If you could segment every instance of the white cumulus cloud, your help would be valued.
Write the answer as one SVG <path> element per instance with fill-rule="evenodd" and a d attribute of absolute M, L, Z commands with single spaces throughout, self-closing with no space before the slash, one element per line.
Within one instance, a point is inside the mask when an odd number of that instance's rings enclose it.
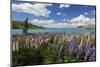
<path fill-rule="evenodd" d="M 95 18 L 93 18 L 87 17 L 83 15 L 79 15 L 78 17 L 75 17 L 71 19 L 65 19 L 63 20 L 67 20 L 65 21 L 73 24 L 80 25 L 81 24 L 82 25 L 86 24 L 85 25 L 91 24 L 95 24 Z"/>
<path fill-rule="evenodd" d="M 32 19 L 31 22 L 33 24 L 41 26 L 42 25 L 46 25 L 54 23 L 55 21 L 51 19 Z"/>
<path fill-rule="evenodd" d="M 88 15 L 89 13 L 88 12 L 84 12 L 84 15 Z"/>
<path fill-rule="evenodd" d="M 57 15 L 61 15 L 61 12 L 58 12 Z"/>
<path fill-rule="evenodd" d="M 36 16 L 44 16 L 48 17 L 51 12 L 51 11 L 47 9 L 47 6 L 52 6 L 52 4 L 47 4 L 37 3 L 31 4 L 33 3 L 23 3 L 17 4 L 13 3 L 12 6 L 12 10 L 18 12 L 23 12 L 35 15 Z"/>
<path fill-rule="evenodd" d="M 65 8 L 63 7 L 67 8 L 71 6 L 72 5 L 64 4 L 60 4 L 60 8 Z"/>
<path fill-rule="evenodd" d="M 77 17 L 76 17 L 71 20 L 71 22 L 86 22 L 90 20 L 89 18 L 84 16 L 85 15 L 81 15 Z"/>

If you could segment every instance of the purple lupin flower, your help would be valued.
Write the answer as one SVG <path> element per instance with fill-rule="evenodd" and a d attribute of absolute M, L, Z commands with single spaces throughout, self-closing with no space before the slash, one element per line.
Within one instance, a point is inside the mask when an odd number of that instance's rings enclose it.
<path fill-rule="evenodd" d="M 96 50 L 94 46 L 92 49 L 92 53 L 89 59 L 89 61 L 96 61 Z"/>
<path fill-rule="evenodd" d="M 84 41 L 84 38 L 87 36 L 85 35 L 86 36 L 83 35 L 81 39 L 80 43 L 78 47 L 79 47 L 77 56 L 77 60 L 80 56 L 81 55 L 85 54 L 86 50 L 84 49 L 86 49 L 86 45 Z"/>
<path fill-rule="evenodd" d="M 93 51 L 93 46 L 91 42 L 92 41 L 88 41 L 85 48 L 86 48 L 85 51 L 86 51 L 84 59 L 84 61 L 88 61 L 88 59 L 91 55 Z"/>
<path fill-rule="evenodd" d="M 75 35 L 73 35 L 70 42 L 69 49 L 69 54 L 76 54 L 77 52 L 77 39 Z"/>
<path fill-rule="evenodd" d="M 77 60 L 80 56 L 81 55 L 85 53 L 85 45 L 83 43 L 78 50 L 77 56 Z"/>

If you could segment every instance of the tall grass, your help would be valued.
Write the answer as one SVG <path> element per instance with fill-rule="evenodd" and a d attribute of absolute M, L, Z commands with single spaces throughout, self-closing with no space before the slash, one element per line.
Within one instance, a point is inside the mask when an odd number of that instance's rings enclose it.
<path fill-rule="evenodd" d="M 14 35 L 12 38 L 12 64 L 13 66 L 20 65 L 30 65 L 45 64 L 60 63 L 64 63 L 79 62 L 96 61 L 96 50 L 95 37 L 95 33 L 85 32 L 83 33 L 38 33 L 28 34 Z"/>

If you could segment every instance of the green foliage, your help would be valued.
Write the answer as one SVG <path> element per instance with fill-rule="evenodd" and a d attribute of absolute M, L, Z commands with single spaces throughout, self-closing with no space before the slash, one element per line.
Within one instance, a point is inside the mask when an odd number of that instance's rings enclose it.
<path fill-rule="evenodd" d="M 25 49 L 21 49 L 17 52 L 18 51 L 14 51 L 12 54 L 13 58 L 12 56 L 13 64 L 14 65 L 28 65 L 37 64 L 41 64 L 43 59 L 42 52 L 38 49 L 33 48 L 29 49 L 30 48 L 23 48 Z"/>
<path fill-rule="evenodd" d="M 43 44 L 36 48 L 32 47 L 33 48 L 27 48 L 19 49 L 19 51 L 13 51 L 12 56 L 13 65 L 29 65 L 44 64 L 58 63 L 73 62 L 77 61 L 76 56 L 74 55 L 66 55 L 68 56 L 64 55 L 60 56 L 59 57 L 58 50 L 60 46 L 60 44 L 58 48 L 56 44 L 53 44 L 49 43 L 46 47 L 46 44 Z M 68 46 L 64 45 L 65 48 L 68 48 Z"/>
<path fill-rule="evenodd" d="M 42 44 L 41 46 L 36 48 L 32 47 L 33 48 L 27 48 L 19 49 L 19 51 L 13 51 L 12 56 L 13 65 L 29 65 L 44 64 L 59 63 L 72 62 L 76 61 L 76 59 L 74 55 L 70 55 L 66 56 L 65 55 L 61 56 L 58 55 L 58 50 L 60 46 L 58 48 L 56 44 L 51 44 L 50 42 L 47 46 L 46 48 L 45 45 L 47 44 Z M 63 46 L 66 47 L 67 49 L 67 46 Z"/>

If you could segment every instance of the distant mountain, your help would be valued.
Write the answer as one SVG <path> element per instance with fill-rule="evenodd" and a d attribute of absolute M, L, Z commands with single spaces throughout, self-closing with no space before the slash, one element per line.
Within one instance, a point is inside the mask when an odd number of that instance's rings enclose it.
<path fill-rule="evenodd" d="M 95 25 L 91 25 L 93 24 L 89 25 L 83 26 L 79 26 L 76 28 L 85 29 L 95 29 Z"/>
<path fill-rule="evenodd" d="M 25 23 L 21 21 L 12 21 L 12 28 L 15 29 L 23 29 L 24 27 L 24 25 Z M 34 25 L 30 23 L 28 23 L 28 28 L 31 29 L 43 29 L 43 27 Z"/>

